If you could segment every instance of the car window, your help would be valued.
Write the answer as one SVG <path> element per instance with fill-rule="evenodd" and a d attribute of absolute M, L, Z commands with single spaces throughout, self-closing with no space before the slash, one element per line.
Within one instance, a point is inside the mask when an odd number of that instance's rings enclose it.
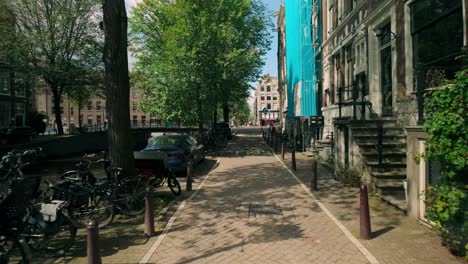
<path fill-rule="evenodd" d="M 152 138 L 150 139 L 148 144 L 148 148 L 150 148 L 154 147 L 158 145 L 176 145 L 181 143 L 183 139 L 183 137 L 181 136 L 160 136 L 158 137 Z"/>

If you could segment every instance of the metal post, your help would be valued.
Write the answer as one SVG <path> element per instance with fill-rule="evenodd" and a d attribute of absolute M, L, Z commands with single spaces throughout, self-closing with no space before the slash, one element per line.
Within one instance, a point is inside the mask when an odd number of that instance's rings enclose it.
<path fill-rule="evenodd" d="M 274 134 L 274 142 L 273 147 L 274 145 L 274 151 L 275 153 L 278 152 L 279 135 L 276 131 Z"/>
<path fill-rule="evenodd" d="M 87 228 L 87 252 L 88 264 L 100 264 L 102 263 L 99 249 L 99 240 L 98 223 L 96 220 L 92 220 L 88 223 Z"/>
<path fill-rule="evenodd" d="M 311 179 L 311 190 L 313 191 L 317 191 L 317 181 L 318 177 L 317 172 L 317 161 L 314 159 L 312 159 Z"/>
<path fill-rule="evenodd" d="M 291 153 L 292 164 L 292 168 L 295 172 L 296 170 L 296 160 L 295 153 L 295 149 L 293 149 Z"/>
<path fill-rule="evenodd" d="M 155 231 L 154 226 L 153 197 L 153 192 L 151 186 L 148 184 L 146 188 L 145 199 L 145 219 L 144 234 L 150 237 L 155 235 Z"/>
<path fill-rule="evenodd" d="M 370 216 L 368 202 L 368 195 L 367 186 L 363 185 L 361 185 L 360 190 L 360 235 L 361 239 L 363 239 L 367 240 L 371 238 L 371 229 Z"/>
<path fill-rule="evenodd" d="M 187 174 L 186 191 L 188 192 L 192 191 L 192 186 L 193 168 L 193 161 L 194 160 L 190 159 L 187 164 Z"/>

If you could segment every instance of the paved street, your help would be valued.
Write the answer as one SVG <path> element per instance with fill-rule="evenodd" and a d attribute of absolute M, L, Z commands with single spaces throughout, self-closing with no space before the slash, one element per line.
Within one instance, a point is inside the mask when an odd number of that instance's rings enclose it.
<path fill-rule="evenodd" d="M 222 157 L 218 168 L 212 172 L 199 192 L 181 208 L 174 223 L 148 261 L 152 263 L 368 263 L 369 261 L 361 252 L 316 203 L 312 202 L 309 195 L 278 161 L 256 135 L 240 135 L 230 145 Z"/>

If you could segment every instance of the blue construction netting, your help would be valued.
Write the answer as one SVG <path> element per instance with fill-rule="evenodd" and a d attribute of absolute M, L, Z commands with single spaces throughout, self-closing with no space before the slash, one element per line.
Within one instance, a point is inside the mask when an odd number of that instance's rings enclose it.
<path fill-rule="evenodd" d="M 311 32 L 312 0 L 285 0 L 286 42 L 286 64 L 288 92 L 288 118 L 292 118 L 296 116 L 314 116 L 317 114 L 316 85 L 314 57 L 314 51 L 311 37 Z M 300 113 L 295 113 L 295 109 L 300 109 Z M 298 89 L 296 98 L 295 95 L 295 89 Z M 296 106 L 300 105 L 300 108 Z"/>

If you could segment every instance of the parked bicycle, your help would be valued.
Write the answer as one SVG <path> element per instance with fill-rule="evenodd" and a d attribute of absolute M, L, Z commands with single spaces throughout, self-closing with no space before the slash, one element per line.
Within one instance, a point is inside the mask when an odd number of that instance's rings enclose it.
<path fill-rule="evenodd" d="M 3 173 L 0 184 L 8 187 L 2 189 L 2 195 L 3 199 L 0 203 L 0 263 L 8 263 L 12 255 L 18 255 L 19 261 L 24 263 L 28 263 L 30 256 L 29 251 L 31 250 L 49 255 L 58 255 L 62 254 L 72 246 L 74 242 L 76 234 L 76 229 L 63 211 L 67 204 L 62 201 L 52 201 L 49 203 L 39 203 L 41 194 L 39 189 L 41 178 L 37 177 L 24 176 L 22 170 L 28 163 L 24 162 L 28 157 L 37 155 L 41 149 L 33 149 L 22 152 L 18 151 L 11 152 L 1 158 L 0 167 Z"/>

